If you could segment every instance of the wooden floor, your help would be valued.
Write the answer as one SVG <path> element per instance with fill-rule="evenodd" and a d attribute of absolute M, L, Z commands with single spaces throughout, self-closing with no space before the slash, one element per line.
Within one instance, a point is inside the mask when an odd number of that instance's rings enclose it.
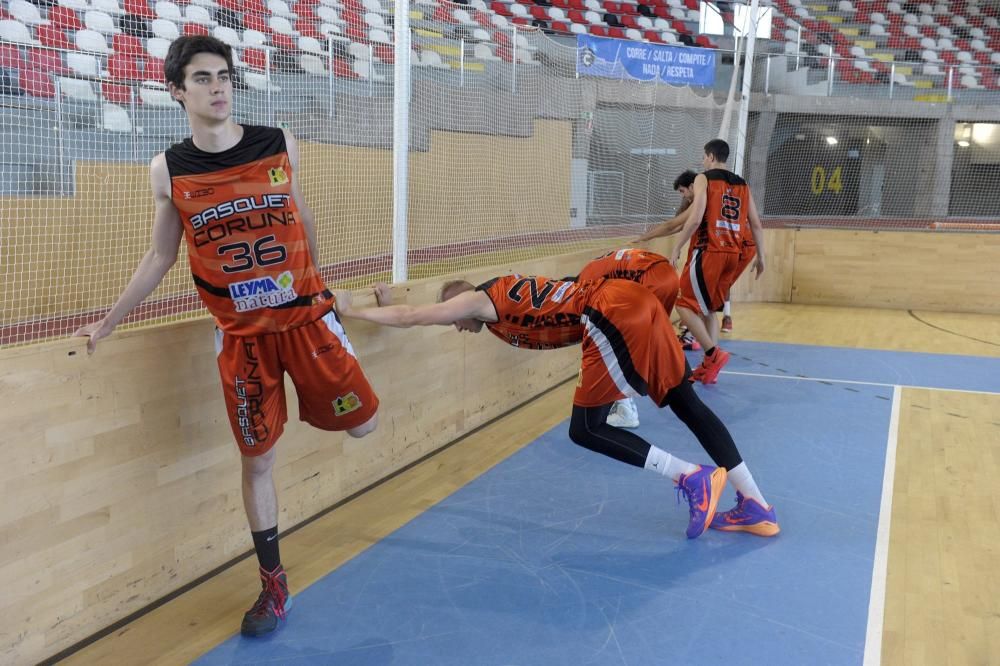
<path fill-rule="evenodd" d="M 1000 556 L 1000 416 L 1000 395 L 917 389 L 902 390 L 890 541 L 882 664 L 1000 664 L 1000 578 L 994 565 Z M 568 416 L 573 384 L 567 383 L 291 534 L 282 540 L 282 555 L 294 593 L 342 564 L 528 443 Z M 747 340 L 1000 357 L 1000 316 L 932 313 L 761 304 L 736 306 L 736 337 Z M 235 633 L 243 612 L 251 600 L 257 562 L 249 558 L 65 660 L 69 664 L 185 664 Z"/>

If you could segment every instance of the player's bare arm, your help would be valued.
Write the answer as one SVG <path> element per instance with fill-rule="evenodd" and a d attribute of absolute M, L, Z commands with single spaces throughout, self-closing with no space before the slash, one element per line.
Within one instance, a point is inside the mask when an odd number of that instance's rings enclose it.
<path fill-rule="evenodd" d="M 755 274 L 755 279 L 758 279 L 765 269 L 763 228 L 753 196 L 749 193 L 749 201 L 748 218 L 753 238 L 756 245 L 756 257 L 754 266 Z"/>
<path fill-rule="evenodd" d="M 678 265 L 682 248 L 689 241 L 699 225 L 704 215 L 707 204 L 707 189 L 708 183 L 707 178 L 702 174 L 698 174 L 692 186 L 693 196 L 691 205 L 686 212 L 687 217 L 680 231 L 670 258 L 671 262 L 674 266 Z"/>
<path fill-rule="evenodd" d="M 286 150 L 292 170 L 292 178 L 291 187 L 293 199 L 298 209 L 299 218 L 305 229 L 310 247 L 310 254 L 314 264 L 318 267 L 319 263 L 318 247 L 316 237 L 314 216 L 311 210 L 307 205 L 300 188 L 299 165 L 299 152 L 296 140 L 290 130 L 283 130 L 286 146 Z"/>
<path fill-rule="evenodd" d="M 477 291 L 464 292 L 444 302 L 420 306 L 400 305 L 390 305 L 372 308 L 354 308 L 352 294 L 346 291 L 337 291 L 336 296 L 336 307 L 339 314 L 345 317 L 363 320 L 382 325 L 404 328 L 415 326 L 451 325 L 460 320 L 473 319 L 488 322 L 498 321 L 491 299 L 484 293 Z"/>
<path fill-rule="evenodd" d="M 129 283 L 109 312 L 99 321 L 82 327 L 75 332 L 73 336 L 89 336 L 88 353 L 93 353 L 99 340 L 109 335 L 122 320 L 154 290 L 177 260 L 179 246 L 182 236 L 182 227 L 178 213 L 172 202 L 170 178 L 163 153 L 154 157 L 150 165 L 150 176 L 155 205 L 155 211 L 150 247 L 144 256 Z"/>
<path fill-rule="evenodd" d="M 687 219 L 687 212 L 690 206 L 690 201 L 684 200 L 676 216 L 655 226 L 636 239 L 635 242 L 645 242 L 656 238 L 669 236 L 677 233 L 682 229 L 684 224 Z"/>

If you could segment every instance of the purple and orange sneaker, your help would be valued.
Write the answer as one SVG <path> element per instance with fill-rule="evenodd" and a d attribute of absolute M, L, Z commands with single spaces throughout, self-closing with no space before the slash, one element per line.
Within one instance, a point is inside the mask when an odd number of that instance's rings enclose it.
<path fill-rule="evenodd" d="M 760 536 L 768 537 L 777 535 L 780 531 L 773 506 L 764 507 L 756 500 L 745 497 L 738 491 L 736 495 L 737 502 L 735 507 L 729 511 L 717 513 L 709 526 L 713 529 L 724 531 L 744 531 Z"/>
<path fill-rule="evenodd" d="M 702 465 L 695 471 L 688 475 L 681 475 L 677 482 L 677 490 L 687 498 L 690 509 L 690 519 L 686 534 L 689 539 L 693 539 L 701 535 L 710 525 L 715 514 L 719 498 L 726 483 L 727 473 L 725 468 Z"/>

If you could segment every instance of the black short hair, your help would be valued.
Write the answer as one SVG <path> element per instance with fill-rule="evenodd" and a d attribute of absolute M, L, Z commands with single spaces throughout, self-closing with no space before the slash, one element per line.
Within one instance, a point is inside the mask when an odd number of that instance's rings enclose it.
<path fill-rule="evenodd" d="M 705 144 L 704 149 L 704 153 L 713 157 L 715 161 L 722 163 L 727 162 L 730 152 L 730 148 L 728 143 L 721 139 L 714 139 Z"/>
<path fill-rule="evenodd" d="M 694 182 L 697 174 L 691 170 L 686 170 L 676 178 L 673 185 L 673 188 L 676 192 L 681 187 L 686 187 L 690 188 Z"/>
<path fill-rule="evenodd" d="M 225 59 L 231 76 L 234 70 L 231 47 L 217 38 L 203 35 L 191 35 L 177 38 L 170 45 L 164 64 L 164 72 L 166 83 L 173 84 L 179 89 L 184 89 L 184 69 L 197 54 L 206 53 L 217 55 Z"/>

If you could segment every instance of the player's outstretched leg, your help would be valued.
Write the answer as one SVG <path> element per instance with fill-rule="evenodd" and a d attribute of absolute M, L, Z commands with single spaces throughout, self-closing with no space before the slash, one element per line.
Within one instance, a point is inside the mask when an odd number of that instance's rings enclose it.
<path fill-rule="evenodd" d="M 611 404 L 598 407 L 582 407 L 574 404 L 569 434 L 572 441 L 590 450 L 634 466 L 651 470 L 674 480 L 688 501 L 690 513 L 689 524 L 686 533 L 689 538 L 694 538 L 702 534 L 712 521 L 718 501 L 726 481 L 726 470 L 706 465 L 694 465 L 650 444 L 636 434 L 608 425 L 607 418 Z"/>

